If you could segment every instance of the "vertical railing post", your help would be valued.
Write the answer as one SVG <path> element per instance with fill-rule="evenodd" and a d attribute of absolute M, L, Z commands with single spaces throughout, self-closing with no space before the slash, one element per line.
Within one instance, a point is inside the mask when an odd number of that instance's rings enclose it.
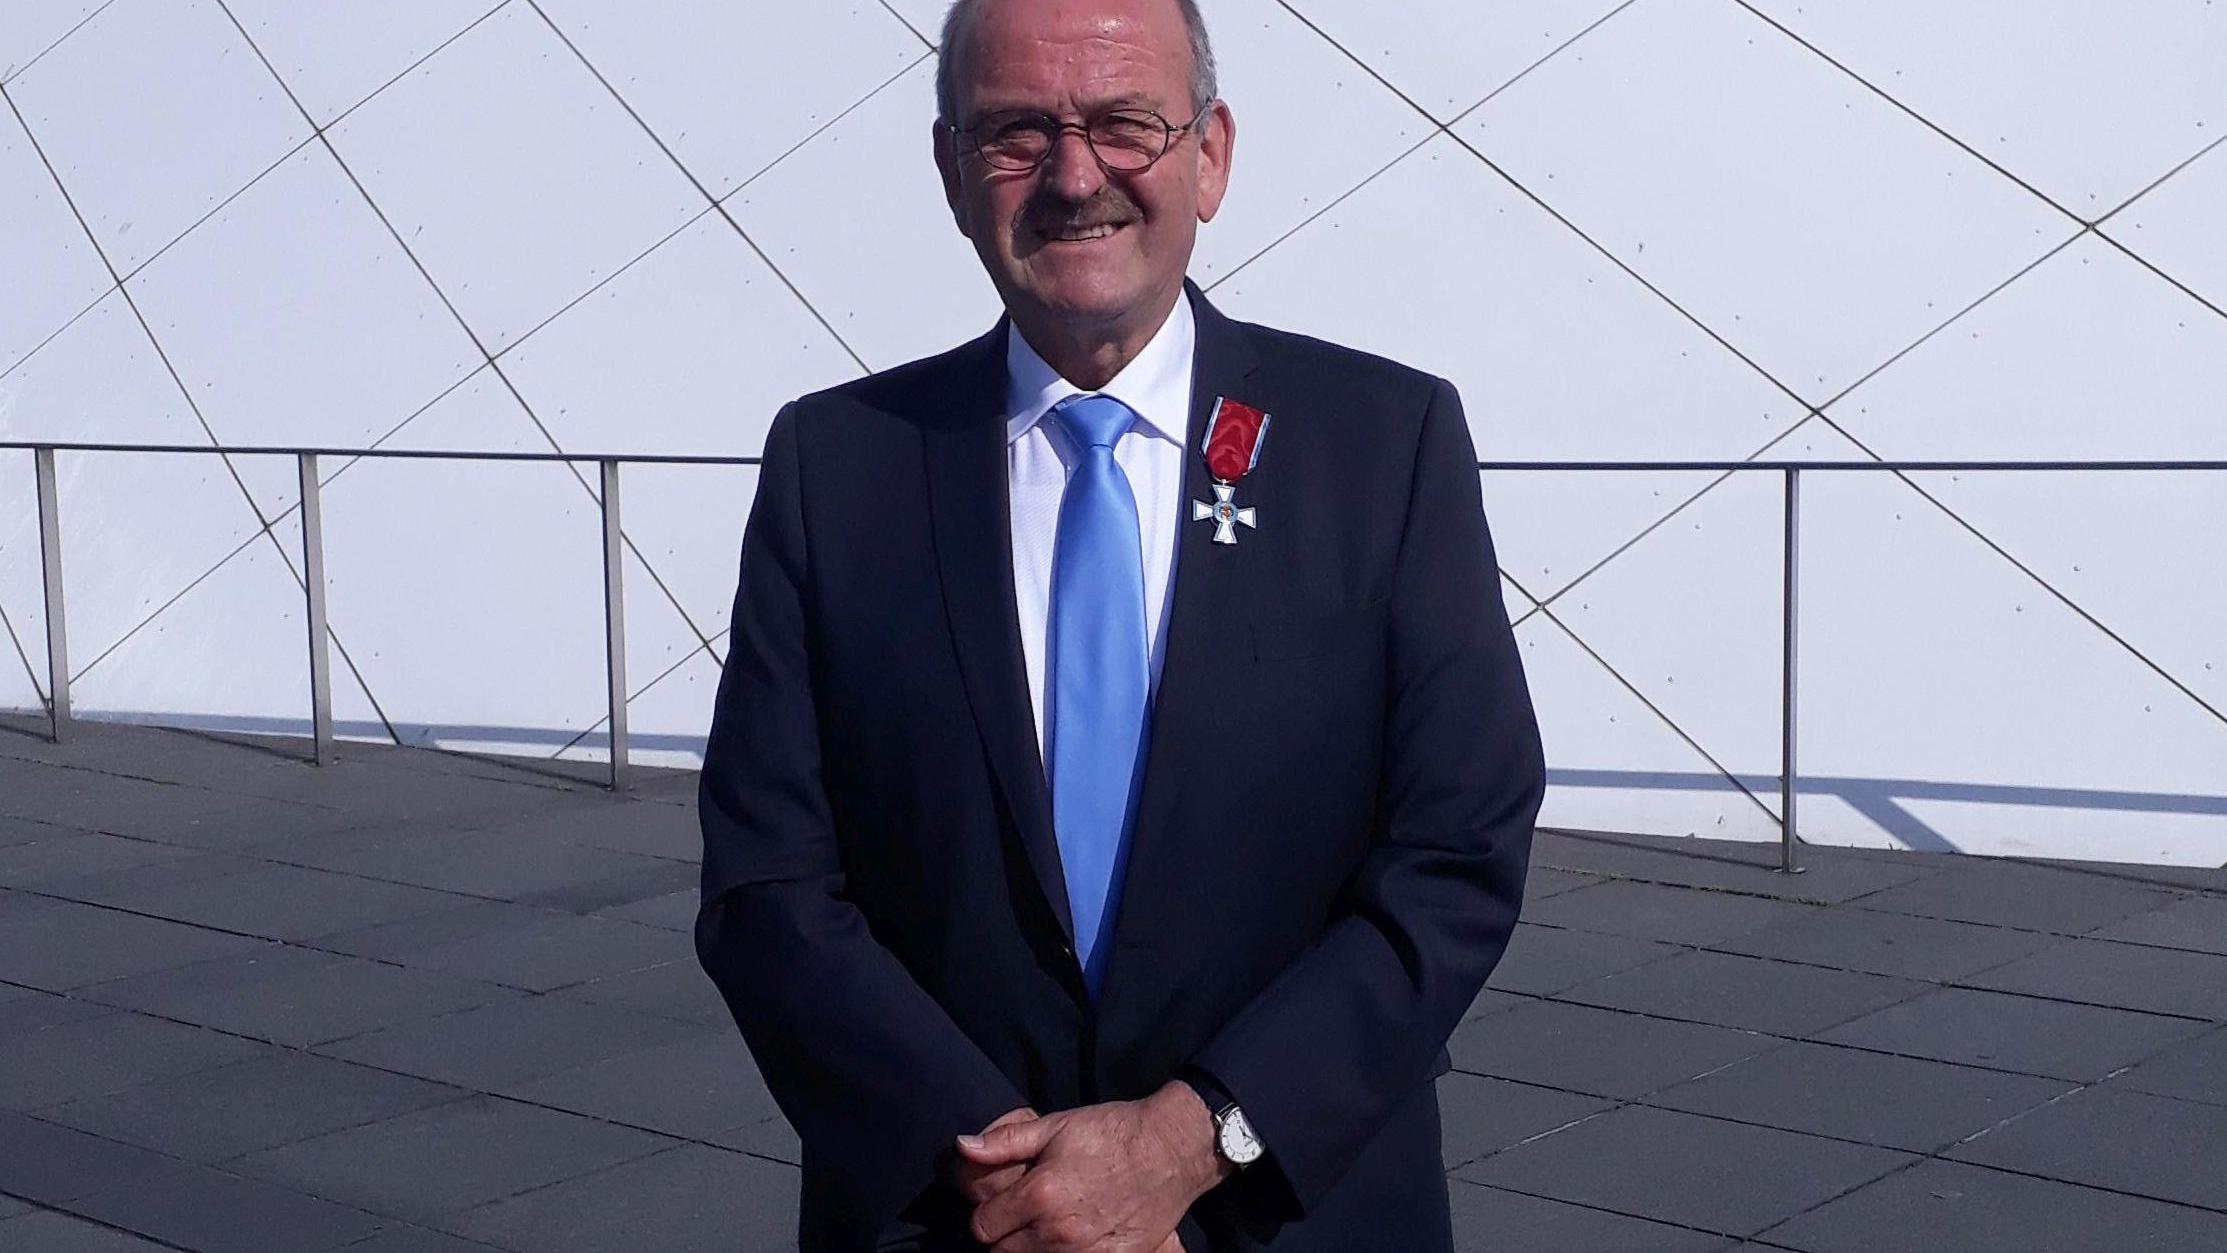
<path fill-rule="evenodd" d="M 1797 819 L 1798 565 L 1798 550 L 1800 469 L 1790 466 L 1784 470 L 1784 531 L 1782 585 L 1782 775 L 1781 798 L 1782 828 L 1782 860 L 1780 871 L 1797 874 L 1802 869 L 1797 863 Z"/>
<path fill-rule="evenodd" d="M 321 502 L 316 453 L 304 452 L 297 454 L 301 512 L 304 575 L 307 609 L 314 762 L 320 766 L 329 764 L 333 750 L 333 727 L 321 520 Z"/>
<path fill-rule="evenodd" d="M 59 744 L 68 733 L 71 719 L 58 505 L 54 448 L 40 447 L 33 450 L 40 531 L 49 678 L 50 740 Z"/>
<path fill-rule="evenodd" d="M 609 707 L 610 785 L 613 791 L 624 791 L 627 755 L 627 708 L 622 571 L 622 539 L 619 498 L 619 462 L 613 458 L 601 460 L 601 495 L 604 549 L 605 607 L 607 627 L 607 666 Z"/>

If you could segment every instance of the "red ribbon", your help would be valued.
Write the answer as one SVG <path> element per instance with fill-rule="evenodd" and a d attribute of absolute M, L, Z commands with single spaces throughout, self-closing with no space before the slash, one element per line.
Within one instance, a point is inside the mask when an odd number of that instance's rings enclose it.
<path fill-rule="evenodd" d="M 1211 474 L 1218 480 L 1233 483 L 1242 477 L 1252 465 L 1258 441 L 1266 420 L 1266 413 L 1256 408 L 1221 397 L 1207 435 L 1204 455 Z"/>

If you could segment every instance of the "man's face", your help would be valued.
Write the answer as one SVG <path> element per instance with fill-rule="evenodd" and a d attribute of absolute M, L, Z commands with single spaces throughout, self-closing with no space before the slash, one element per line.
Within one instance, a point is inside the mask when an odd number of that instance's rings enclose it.
<path fill-rule="evenodd" d="M 973 243 L 1007 307 L 1019 318 L 1074 327 L 1122 327 L 1171 302 L 1186 272 L 1198 224 L 1215 216 L 1226 185 L 1233 127 L 1227 108 L 1216 101 L 1194 129 L 1176 133 L 1166 153 L 1142 172 L 1108 171 L 1076 130 L 1064 132 L 1040 165 L 1028 172 L 992 167 L 977 155 L 969 138 L 937 128 L 936 156 L 956 222 Z M 961 127 L 1000 110 L 1031 109 L 1065 121 L 1084 121 L 1116 106 L 1152 110 L 1179 128 L 1194 115 L 1188 33 L 1173 0 L 990 0 L 979 15 L 970 48 L 956 50 L 955 106 Z"/>

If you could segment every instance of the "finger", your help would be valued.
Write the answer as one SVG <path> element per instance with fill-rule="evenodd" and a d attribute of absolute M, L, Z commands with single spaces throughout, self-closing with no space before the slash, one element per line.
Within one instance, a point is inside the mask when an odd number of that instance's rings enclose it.
<path fill-rule="evenodd" d="M 965 1160 L 986 1164 L 999 1164 L 1032 1158 L 1041 1151 L 1056 1128 L 1055 1120 L 1040 1118 L 988 1128 L 981 1136 L 959 1136 L 956 1143 Z"/>
<path fill-rule="evenodd" d="M 968 1201 L 975 1204 L 983 1203 L 1018 1183 L 1030 1168 L 1025 1164 L 1019 1163 L 987 1168 L 970 1163 L 960 1165 L 959 1188 Z"/>

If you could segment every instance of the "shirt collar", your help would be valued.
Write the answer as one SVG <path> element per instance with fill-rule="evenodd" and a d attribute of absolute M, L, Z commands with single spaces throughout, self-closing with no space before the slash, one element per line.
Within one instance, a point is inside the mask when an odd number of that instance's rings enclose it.
<path fill-rule="evenodd" d="M 1116 397 L 1140 416 L 1134 429 L 1180 445 L 1185 444 L 1196 334 L 1195 318 L 1187 292 L 1182 292 L 1157 331 L 1132 360 L 1098 392 Z M 1007 383 L 1008 443 L 1018 439 L 1058 402 L 1086 391 L 1067 380 L 1042 359 L 1017 328 L 1009 323 L 1007 339 Z"/>

